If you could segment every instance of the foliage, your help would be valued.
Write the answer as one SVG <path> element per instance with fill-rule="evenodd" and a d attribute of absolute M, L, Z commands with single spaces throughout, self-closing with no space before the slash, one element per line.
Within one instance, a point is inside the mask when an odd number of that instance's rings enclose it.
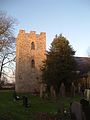
<path fill-rule="evenodd" d="M 75 72 L 74 72 L 75 70 L 76 62 L 74 58 L 75 51 L 73 49 L 69 43 L 69 41 L 64 37 L 60 34 L 59 36 L 56 35 L 52 43 L 51 44 L 50 50 L 48 51 L 47 52 L 47 57 L 46 62 L 45 60 L 41 69 L 43 73 L 42 78 L 43 76 L 43 80 L 45 80 L 46 84 L 49 86 L 53 85 L 56 91 L 58 92 L 61 82 L 65 82 L 64 83 L 67 87 L 70 82 L 71 84 L 71 81 L 75 79 Z"/>
<path fill-rule="evenodd" d="M 7 76 L 7 71 L 10 73 L 13 69 L 14 68 L 15 54 L 15 38 L 13 33 L 14 31 L 15 19 L 10 16 L 9 16 L 4 12 L 0 11 L 0 82 L 2 78 L 3 77 Z"/>

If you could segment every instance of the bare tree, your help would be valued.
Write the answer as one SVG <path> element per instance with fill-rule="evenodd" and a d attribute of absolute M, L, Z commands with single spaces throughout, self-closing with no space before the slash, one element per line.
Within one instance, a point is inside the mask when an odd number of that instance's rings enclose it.
<path fill-rule="evenodd" d="M 6 73 L 13 71 L 13 70 L 15 67 L 15 62 L 14 64 L 15 60 L 15 38 L 13 32 L 14 34 L 14 25 L 16 24 L 16 20 L 10 16 L 9 16 L 4 12 L 0 11 L 0 83 L 1 81 L 3 76 L 10 76 Z"/>

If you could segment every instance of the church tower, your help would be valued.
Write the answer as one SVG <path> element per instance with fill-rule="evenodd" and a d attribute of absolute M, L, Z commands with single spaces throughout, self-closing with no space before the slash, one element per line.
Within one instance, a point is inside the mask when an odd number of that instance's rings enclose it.
<path fill-rule="evenodd" d="M 21 93 L 30 92 L 39 91 L 40 87 L 40 81 L 42 80 L 41 75 L 42 74 L 40 70 L 40 66 L 42 65 L 42 61 L 46 59 L 46 54 L 45 56 L 46 48 L 46 33 L 42 32 L 40 34 L 36 34 L 36 32 L 34 31 L 29 32 L 31 33 L 26 33 L 25 30 L 20 30 L 16 40 L 16 87 L 15 85 L 16 92 L 23 92 Z"/>

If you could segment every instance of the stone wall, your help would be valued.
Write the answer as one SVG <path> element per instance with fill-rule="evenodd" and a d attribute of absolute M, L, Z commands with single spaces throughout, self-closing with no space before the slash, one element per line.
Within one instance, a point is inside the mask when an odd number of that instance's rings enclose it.
<path fill-rule="evenodd" d="M 42 62 L 45 58 L 46 60 L 45 50 L 46 52 L 46 33 L 42 32 L 40 34 L 36 34 L 36 32 L 34 31 L 29 32 L 31 33 L 27 33 L 23 30 L 20 30 L 16 40 L 16 84 L 15 88 L 17 92 L 30 92 L 39 91 L 40 87 L 40 81 L 42 80 L 41 75 L 42 74 L 40 70 L 40 66 L 42 65 Z"/>

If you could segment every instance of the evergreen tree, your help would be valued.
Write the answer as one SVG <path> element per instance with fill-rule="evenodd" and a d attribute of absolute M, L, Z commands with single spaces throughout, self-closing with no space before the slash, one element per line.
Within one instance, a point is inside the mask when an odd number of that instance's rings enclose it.
<path fill-rule="evenodd" d="M 43 73 L 42 76 L 46 83 L 49 87 L 49 89 L 51 85 L 53 85 L 56 91 L 57 92 L 58 92 L 61 84 L 61 82 L 63 82 L 67 88 L 68 88 L 68 87 L 73 80 L 75 80 L 75 70 L 76 62 L 74 58 L 75 52 L 69 43 L 69 42 L 64 36 L 63 37 L 61 33 L 59 36 L 56 35 L 51 44 L 50 50 L 48 51 L 47 52 L 47 59 L 45 60 L 43 65 L 41 69 Z"/>

